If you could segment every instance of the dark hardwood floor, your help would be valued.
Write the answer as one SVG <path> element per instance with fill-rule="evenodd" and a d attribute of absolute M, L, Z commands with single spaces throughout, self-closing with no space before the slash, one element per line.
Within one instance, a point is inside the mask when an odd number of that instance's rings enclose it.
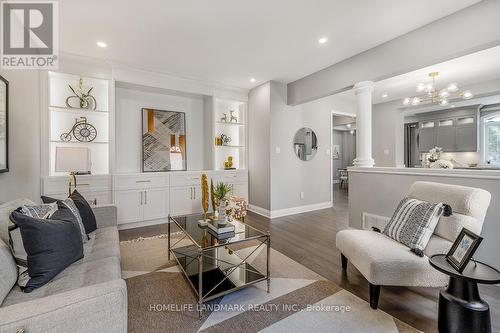
<path fill-rule="evenodd" d="M 339 252 L 335 246 L 335 238 L 338 231 L 348 228 L 348 210 L 347 191 L 336 188 L 334 192 L 335 203 L 333 208 L 278 218 L 271 220 L 250 212 L 245 222 L 262 230 L 271 231 L 271 247 L 279 251 L 312 270 L 336 283 L 359 297 L 368 301 L 368 281 L 349 263 L 346 275 L 342 272 Z M 379 304 L 379 308 L 399 319 L 425 332 L 437 332 L 437 304 L 439 289 L 432 288 L 382 287 Z M 480 286 L 481 297 L 490 304 L 492 319 L 492 332 L 500 332 L 500 288 L 495 286 Z M 120 231 L 120 239 L 123 240 L 156 235 L 160 233 L 166 233 L 166 224 Z"/>

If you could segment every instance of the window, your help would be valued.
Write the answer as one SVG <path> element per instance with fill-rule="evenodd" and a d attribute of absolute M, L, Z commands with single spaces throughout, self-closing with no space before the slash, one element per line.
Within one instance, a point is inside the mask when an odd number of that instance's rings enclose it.
<path fill-rule="evenodd" d="M 500 165 L 500 114 L 495 114 L 484 119 L 484 144 L 483 148 L 484 154 L 484 161 L 489 164 Z"/>

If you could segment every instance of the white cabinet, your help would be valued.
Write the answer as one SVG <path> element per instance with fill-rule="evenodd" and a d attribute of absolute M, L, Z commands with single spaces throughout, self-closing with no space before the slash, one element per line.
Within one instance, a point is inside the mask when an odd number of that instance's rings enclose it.
<path fill-rule="evenodd" d="M 150 220 L 168 217 L 169 211 L 169 189 L 149 189 L 144 191 L 143 206 L 143 220 Z"/>
<path fill-rule="evenodd" d="M 143 215 L 143 209 L 142 200 L 143 192 L 138 190 L 120 190 L 114 192 L 114 202 L 117 207 L 117 218 L 119 224 L 129 223 L 142 221 Z"/>
<path fill-rule="evenodd" d="M 114 201 L 118 211 L 118 223 L 123 224 L 167 218 L 169 213 L 169 179 L 168 175 L 160 174 L 134 174 L 130 175 L 117 175 L 113 177 Z"/>
<path fill-rule="evenodd" d="M 122 224 L 166 219 L 169 214 L 173 216 L 193 214 L 202 212 L 202 206 L 201 199 L 202 195 L 201 184 L 201 175 L 206 173 L 209 185 L 212 178 L 214 183 L 221 182 L 229 184 L 232 188 L 231 194 L 248 199 L 248 174 L 246 170 L 232 170 L 230 171 L 194 171 L 165 173 L 137 174 L 122 174 L 113 176 L 114 203 L 118 206 L 118 223 Z"/>

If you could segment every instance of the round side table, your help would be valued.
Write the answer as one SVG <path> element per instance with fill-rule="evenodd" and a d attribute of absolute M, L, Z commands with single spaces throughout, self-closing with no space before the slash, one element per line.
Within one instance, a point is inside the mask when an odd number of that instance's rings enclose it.
<path fill-rule="evenodd" d="M 500 283 L 500 272 L 494 268 L 486 264 L 471 260 L 461 274 L 451 266 L 445 259 L 445 254 L 437 254 L 430 257 L 429 261 L 431 266 L 443 273 L 450 276 L 449 285 L 441 290 L 439 300 L 438 328 L 440 333 L 479 332 L 491 333 L 491 322 L 489 306 L 485 301 L 480 298 L 477 284 L 496 284 Z"/>

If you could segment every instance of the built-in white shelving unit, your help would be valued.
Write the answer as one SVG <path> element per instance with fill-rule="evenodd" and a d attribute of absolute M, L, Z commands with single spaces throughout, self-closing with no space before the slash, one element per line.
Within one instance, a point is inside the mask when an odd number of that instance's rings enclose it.
<path fill-rule="evenodd" d="M 49 147 L 48 152 L 49 176 L 65 175 L 55 171 L 56 147 L 86 147 L 89 149 L 91 158 L 91 170 L 92 174 L 109 174 L 110 146 L 110 80 L 88 77 L 82 77 L 77 75 L 58 72 L 48 72 L 48 136 L 47 140 Z M 69 132 L 72 128 L 76 121 L 84 119 L 82 117 L 86 118 L 88 124 L 94 126 L 97 131 L 97 137 L 92 142 L 84 142 L 78 141 L 72 132 L 70 141 L 62 141 L 61 134 Z M 69 86 L 78 91 L 80 78 L 83 80 L 83 90 L 87 91 L 92 87 L 91 95 L 95 97 L 96 105 L 95 110 L 75 107 L 69 107 L 66 103 L 67 98 L 74 95 Z M 74 106 L 78 106 L 78 98 L 73 98 L 70 104 Z"/>
<path fill-rule="evenodd" d="M 233 168 L 238 169 L 245 169 L 247 156 L 246 144 L 247 130 L 246 132 L 247 106 L 247 102 L 225 99 L 215 97 L 213 100 L 213 111 L 214 123 L 213 130 L 214 134 L 212 140 L 215 147 L 214 152 L 214 170 L 223 170 L 225 161 L 232 155 L 233 160 Z M 219 138 L 224 135 L 230 138 L 230 142 L 219 146 L 215 144 L 216 138 Z M 231 110 L 236 118 L 231 121 Z M 227 120 L 223 120 L 225 115 Z"/>

